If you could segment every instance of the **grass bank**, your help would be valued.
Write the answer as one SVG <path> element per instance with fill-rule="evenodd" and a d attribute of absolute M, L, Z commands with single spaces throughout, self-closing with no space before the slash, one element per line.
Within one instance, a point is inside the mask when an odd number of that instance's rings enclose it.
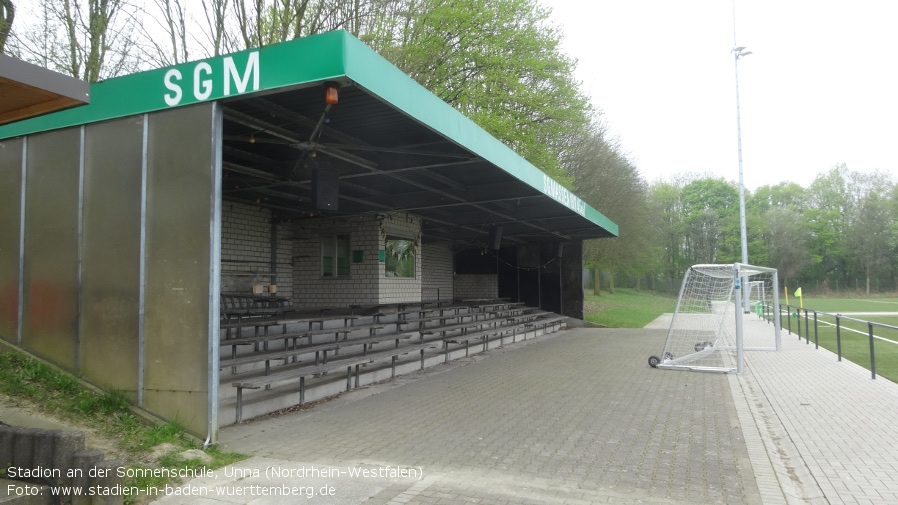
<path fill-rule="evenodd" d="M 603 326 L 617 328 L 639 328 L 643 327 L 664 313 L 671 313 L 675 310 L 677 300 L 675 296 L 659 294 L 653 291 L 638 291 L 633 289 L 619 288 L 613 293 L 606 291 L 598 295 L 586 293 L 584 306 L 586 320 Z"/>
<path fill-rule="evenodd" d="M 91 430 L 108 442 L 114 453 L 106 456 L 123 460 L 128 469 L 157 468 L 218 468 L 246 458 L 243 454 L 223 452 L 216 446 L 207 447 L 205 451 L 213 460 L 206 465 L 198 459 L 183 459 L 177 455 L 185 450 L 201 448 L 201 443 L 191 436 L 176 422 L 152 423 L 132 412 L 126 395 L 115 391 L 101 393 L 86 387 L 71 375 L 20 353 L 0 348 L 0 393 L 24 404 L 31 410 L 74 427 Z M 127 479 L 124 485 L 141 488 L 163 488 L 170 480 L 139 477 Z M 125 496 L 125 503 L 139 503 L 146 501 L 146 497 Z M 151 450 L 167 443 L 168 450 L 157 456 L 151 455 Z"/>

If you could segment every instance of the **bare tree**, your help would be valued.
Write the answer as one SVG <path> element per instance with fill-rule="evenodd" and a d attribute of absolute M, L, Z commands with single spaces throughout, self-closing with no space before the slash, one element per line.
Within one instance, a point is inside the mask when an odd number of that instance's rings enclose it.
<path fill-rule="evenodd" d="M 146 12 L 143 18 L 150 18 L 155 24 L 148 29 L 144 28 L 143 37 L 153 50 L 147 52 L 154 65 L 159 67 L 182 63 L 189 60 L 190 48 L 187 38 L 188 30 L 188 15 L 185 3 L 180 0 L 154 0 L 155 12 Z M 164 38 L 154 36 L 151 32 L 160 28 L 165 34 Z"/>
<path fill-rule="evenodd" d="M 227 51 L 227 29 L 225 22 L 229 8 L 230 0 L 203 0 L 202 4 L 206 25 L 207 32 L 206 33 L 211 51 L 207 56 L 217 56 Z"/>
<path fill-rule="evenodd" d="M 248 10 L 245 1 L 239 1 L 235 2 L 235 12 L 237 22 L 243 42 L 243 47 L 246 48 L 260 46 L 260 29 L 258 23 L 261 19 L 262 3 L 265 0 L 252 0 L 252 9 Z"/>
<path fill-rule="evenodd" d="M 28 61 L 38 62 L 47 67 L 90 82 L 131 72 L 141 69 L 140 55 L 132 52 L 138 33 L 137 9 L 127 0 L 38 0 L 35 7 L 40 16 L 32 25 L 23 29 L 17 28 L 16 47 L 19 56 Z"/>
<path fill-rule="evenodd" d="M 344 29 L 361 38 L 365 38 L 366 34 L 378 27 L 386 12 L 394 5 L 402 4 L 405 0 L 236 0 L 224 9 L 234 22 L 234 27 L 223 27 L 230 50 L 238 50 L 267 45 L 338 29 Z M 216 4 L 226 3 L 226 0 L 203 0 Z"/>

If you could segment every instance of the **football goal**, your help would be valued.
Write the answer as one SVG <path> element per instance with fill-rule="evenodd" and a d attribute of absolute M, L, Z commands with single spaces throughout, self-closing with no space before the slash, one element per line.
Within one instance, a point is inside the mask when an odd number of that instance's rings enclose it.
<path fill-rule="evenodd" d="M 661 356 L 650 356 L 649 363 L 652 367 L 716 372 L 743 372 L 743 350 L 779 350 L 781 346 L 777 269 L 737 263 L 731 264 L 701 264 L 690 267 L 685 273 L 675 310 Z M 772 315 L 768 320 L 766 314 Z"/>

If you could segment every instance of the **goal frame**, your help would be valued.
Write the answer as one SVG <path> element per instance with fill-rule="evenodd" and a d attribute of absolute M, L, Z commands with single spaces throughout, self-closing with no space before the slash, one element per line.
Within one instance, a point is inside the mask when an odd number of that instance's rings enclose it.
<path fill-rule="evenodd" d="M 735 321 L 735 344 L 703 347 L 696 344 L 695 354 L 679 358 L 672 357 L 668 351 L 686 291 L 686 284 L 689 279 L 689 270 L 684 276 L 677 302 L 662 354 L 665 359 L 655 358 L 657 368 L 726 373 L 735 371 L 738 375 L 744 372 L 744 351 L 778 351 L 782 350 L 779 300 L 778 269 L 734 262 L 733 264 L 695 264 L 689 269 L 721 269 L 732 268 L 732 282 L 727 302 L 732 304 Z M 748 300 L 749 289 L 753 282 L 750 277 L 758 274 L 770 274 L 771 285 L 768 293 L 771 297 L 774 331 L 774 346 L 744 347 L 744 302 Z M 735 351 L 735 368 L 689 365 L 690 358 L 701 353 L 719 352 L 717 351 Z M 720 326 L 716 334 L 718 338 L 723 331 L 722 327 L 726 322 L 727 313 L 721 315 Z"/>

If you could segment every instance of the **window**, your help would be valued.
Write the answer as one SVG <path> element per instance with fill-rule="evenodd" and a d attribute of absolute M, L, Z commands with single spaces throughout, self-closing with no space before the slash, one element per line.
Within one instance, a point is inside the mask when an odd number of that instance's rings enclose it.
<path fill-rule="evenodd" d="M 321 241 L 322 255 L 322 275 L 328 277 L 345 277 L 350 275 L 350 246 L 349 235 L 333 235 L 322 237 Z"/>
<path fill-rule="evenodd" d="M 387 236 L 385 243 L 385 276 L 390 277 L 415 278 L 415 262 L 416 246 L 414 240 L 391 236 Z"/>

